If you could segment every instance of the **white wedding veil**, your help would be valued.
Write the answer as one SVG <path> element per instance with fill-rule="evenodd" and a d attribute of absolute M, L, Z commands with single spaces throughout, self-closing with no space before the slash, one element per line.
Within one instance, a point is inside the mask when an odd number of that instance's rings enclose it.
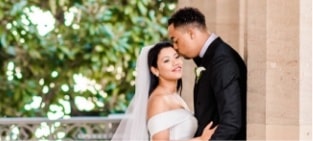
<path fill-rule="evenodd" d="M 112 138 L 112 141 L 128 141 L 132 140 L 141 141 L 145 141 L 149 140 L 149 136 L 146 122 L 147 112 L 147 105 L 149 93 L 150 81 L 150 77 L 148 65 L 148 54 L 149 50 L 154 46 L 149 46 L 142 48 L 142 49 L 136 63 L 136 69 L 135 90 L 135 94 L 128 107 L 125 113 L 125 118 L 122 119 L 117 129 Z"/>

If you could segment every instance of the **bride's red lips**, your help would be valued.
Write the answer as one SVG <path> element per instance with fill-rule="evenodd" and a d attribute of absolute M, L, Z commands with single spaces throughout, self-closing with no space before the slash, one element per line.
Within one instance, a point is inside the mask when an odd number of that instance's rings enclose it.
<path fill-rule="evenodd" d="M 179 71 L 183 68 L 181 66 L 177 66 L 179 67 L 174 67 L 176 68 L 172 69 L 173 73 L 175 71 Z"/>

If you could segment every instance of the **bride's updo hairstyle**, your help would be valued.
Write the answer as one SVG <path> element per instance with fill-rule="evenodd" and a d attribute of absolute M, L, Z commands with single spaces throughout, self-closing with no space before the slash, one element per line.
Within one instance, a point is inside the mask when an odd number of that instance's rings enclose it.
<path fill-rule="evenodd" d="M 150 77 L 150 81 L 149 96 L 157 86 L 159 82 L 159 81 L 158 77 L 153 74 L 150 69 L 152 67 L 158 68 L 157 63 L 158 58 L 159 54 L 160 53 L 162 49 L 171 47 L 172 49 L 173 47 L 173 45 L 169 42 L 162 42 L 155 44 L 150 50 L 148 54 L 148 65 Z M 178 82 L 177 86 L 177 90 L 180 94 L 182 87 L 182 79 L 179 79 Z"/>

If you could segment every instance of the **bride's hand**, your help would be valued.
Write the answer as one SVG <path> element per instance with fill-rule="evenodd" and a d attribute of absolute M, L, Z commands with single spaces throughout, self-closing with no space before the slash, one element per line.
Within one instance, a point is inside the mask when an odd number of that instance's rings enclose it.
<path fill-rule="evenodd" d="M 204 129 L 201 136 L 201 140 L 209 140 L 215 131 L 218 126 L 215 126 L 215 127 L 211 129 L 212 125 L 213 127 L 213 122 L 211 121 Z"/>

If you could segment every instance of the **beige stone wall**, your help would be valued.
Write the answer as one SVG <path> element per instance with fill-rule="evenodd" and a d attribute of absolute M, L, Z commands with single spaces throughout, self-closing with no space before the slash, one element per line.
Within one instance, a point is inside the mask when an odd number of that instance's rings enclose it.
<path fill-rule="evenodd" d="M 300 123 L 300 135 L 299 139 L 302 140 L 307 140 L 311 139 L 312 140 L 312 105 L 312 72 L 312 58 L 312 1 L 310 0 L 301 0 L 300 3 L 300 83 L 299 81 L 300 87 L 300 120 L 299 125 Z"/>
<path fill-rule="evenodd" d="M 215 0 L 179 0 L 178 7 L 191 6 L 199 8 L 205 14 L 208 28 L 212 32 L 220 36 L 241 54 L 247 64 L 248 70 L 248 136 L 248 140 L 311 140 L 312 134 L 312 0 Z M 193 103 L 192 97 L 194 77 L 193 73 L 194 63 L 191 61 L 185 61 L 185 66 L 183 86 L 183 97 L 188 101 L 188 105 L 192 107 Z"/>
<path fill-rule="evenodd" d="M 266 49 L 267 47 L 266 56 L 266 96 L 265 100 L 266 112 L 266 139 L 290 139 L 295 140 L 299 139 L 299 73 L 299 9 L 299 1 L 291 0 L 287 2 L 284 0 L 278 0 L 272 1 L 268 0 L 266 8 L 267 15 L 266 16 Z"/>

